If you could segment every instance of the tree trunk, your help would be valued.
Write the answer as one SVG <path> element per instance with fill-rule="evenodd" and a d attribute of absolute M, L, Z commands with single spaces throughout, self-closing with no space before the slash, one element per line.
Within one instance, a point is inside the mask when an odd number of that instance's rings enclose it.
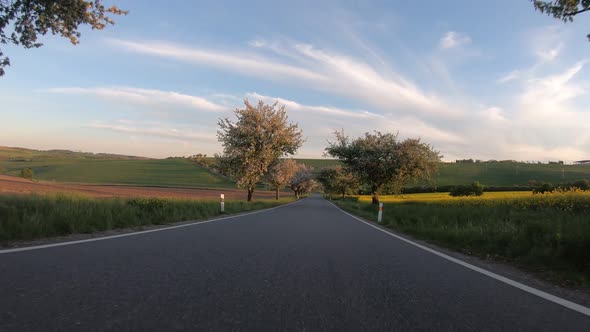
<path fill-rule="evenodd" d="M 253 186 L 249 186 L 248 189 L 248 193 L 247 200 L 248 202 L 252 202 L 253 198 L 254 187 Z"/>
<path fill-rule="evenodd" d="M 276 200 L 279 200 L 279 189 L 280 188 L 276 187 L 275 196 Z"/>

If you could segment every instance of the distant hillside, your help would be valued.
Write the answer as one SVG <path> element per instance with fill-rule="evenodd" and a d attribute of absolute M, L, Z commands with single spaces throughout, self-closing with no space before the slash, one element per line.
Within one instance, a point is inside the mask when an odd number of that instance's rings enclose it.
<path fill-rule="evenodd" d="M 155 159 L 103 153 L 98 154 L 63 150 L 55 150 L 43 151 L 19 148 L 0 147 L 0 174 L 18 176 L 24 167 L 33 167 L 36 179 L 50 181 L 80 183 L 147 185 L 164 186 L 235 188 L 234 182 L 182 158 L 162 159 Z M 488 162 L 484 163 L 442 163 L 436 179 L 437 187 L 470 183 L 477 180 L 484 185 L 501 187 L 528 186 L 532 181 L 541 182 L 550 182 L 554 184 L 572 182 L 583 178 L 590 179 L 590 165 L 531 164 L 512 162 Z M 340 164 L 336 159 L 297 159 L 297 161 L 313 167 L 316 174 L 324 168 Z M 213 162 L 213 158 L 206 158 L 208 162 Z M 266 188 L 263 183 L 258 188 Z"/>
<path fill-rule="evenodd" d="M 15 160 L 19 159 L 29 161 L 44 159 L 92 159 L 129 160 L 145 160 L 151 158 L 124 155 L 104 153 L 78 152 L 67 150 L 56 149 L 48 150 L 38 150 L 15 147 L 8 147 L 0 146 L 0 160 Z"/>
<path fill-rule="evenodd" d="M 445 186 L 461 184 L 468 184 L 478 180 L 482 185 L 502 187 L 529 186 L 535 182 L 549 182 L 556 184 L 572 182 L 581 179 L 590 179 L 590 164 L 563 165 L 557 164 L 532 164 L 517 162 L 483 162 L 481 163 L 441 163 L 438 174 L 435 178 L 436 186 Z M 333 167 L 341 163 L 334 159 L 295 159 L 297 162 L 312 166 L 315 174 L 319 173 L 324 168 Z M 410 183 L 407 187 L 418 186 L 421 184 L 415 184 Z"/>
<path fill-rule="evenodd" d="M 466 184 L 476 181 L 488 186 L 528 186 L 532 181 L 541 182 L 550 182 L 554 184 L 572 182 L 583 178 L 590 179 L 590 165 L 575 165 L 541 164 L 513 163 L 496 162 L 494 163 L 444 163 L 440 166 L 439 174 L 436 179 L 439 186 L 461 184 Z"/>
<path fill-rule="evenodd" d="M 341 164 L 340 163 L 339 161 L 334 159 L 294 159 L 299 163 L 304 163 L 305 165 L 313 167 L 313 171 L 314 173 L 318 173 L 321 169 L 329 167 L 333 167 Z"/>
<path fill-rule="evenodd" d="M 235 188 L 235 184 L 231 180 L 210 172 L 206 169 L 195 165 L 187 160 L 181 159 L 164 160 L 104 153 L 97 153 L 76 152 L 65 150 L 54 150 L 44 151 L 20 148 L 0 147 L 0 174 L 19 176 L 22 169 L 29 167 L 33 169 L 35 180 L 63 182 L 68 183 L 115 184 L 151 186 L 161 186 L 215 188 Z"/>
<path fill-rule="evenodd" d="M 435 178 L 437 186 L 444 186 L 470 183 L 477 181 L 486 186 L 527 186 L 534 182 L 550 182 L 554 184 L 572 182 L 581 179 L 590 179 L 590 164 L 567 165 L 553 164 L 531 164 L 516 162 L 486 162 L 484 163 L 441 163 L 439 173 Z M 325 167 L 332 167 L 339 164 L 338 160 L 328 159 L 297 159 L 297 161 L 313 166 L 315 174 Z"/>

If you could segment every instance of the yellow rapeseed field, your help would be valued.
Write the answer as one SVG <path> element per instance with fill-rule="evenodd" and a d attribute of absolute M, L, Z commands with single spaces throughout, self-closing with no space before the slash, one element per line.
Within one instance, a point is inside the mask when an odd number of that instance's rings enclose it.
<path fill-rule="evenodd" d="M 443 206 L 487 206 L 491 207 L 508 206 L 519 209 L 528 209 L 551 208 L 566 212 L 579 212 L 590 213 L 590 191 L 571 190 L 567 191 L 556 190 L 554 192 L 542 194 L 533 194 L 530 192 L 489 192 L 485 193 L 481 196 L 457 197 L 453 197 L 446 193 L 429 193 L 380 196 L 380 201 L 384 203 L 402 204 L 409 203 L 433 204 Z M 365 195 L 357 197 L 360 203 L 371 203 L 371 196 Z"/>
<path fill-rule="evenodd" d="M 409 202 L 413 201 L 418 202 L 451 201 L 464 200 L 499 199 L 526 197 L 531 197 L 534 195 L 529 191 L 511 191 L 507 192 L 486 192 L 481 196 L 477 197 L 473 196 L 467 197 L 451 197 L 448 192 L 444 193 L 421 193 L 415 194 L 393 195 L 388 195 L 380 196 L 380 201 L 385 203 L 402 202 Z M 359 202 L 371 202 L 371 195 L 363 195 L 359 197 Z"/>

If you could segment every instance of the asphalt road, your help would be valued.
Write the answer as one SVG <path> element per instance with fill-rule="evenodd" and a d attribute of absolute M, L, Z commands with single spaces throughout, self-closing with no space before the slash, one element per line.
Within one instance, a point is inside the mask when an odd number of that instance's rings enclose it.
<path fill-rule="evenodd" d="M 193 226 L 114 239 L 0 255 L 0 331 L 174 331 L 178 330 L 251 331 L 282 330 L 305 331 L 359 331 L 363 330 L 392 331 L 428 330 L 437 331 L 590 331 L 590 317 L 505 284 L 391 237 L 350 217 L 320 198 L 310 198 L 291 205 L 260 213 Z"/>

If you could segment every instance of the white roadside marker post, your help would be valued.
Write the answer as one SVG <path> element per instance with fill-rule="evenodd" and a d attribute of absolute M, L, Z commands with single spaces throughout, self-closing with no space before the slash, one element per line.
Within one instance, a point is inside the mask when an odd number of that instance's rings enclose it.
<path fill-rule="evenodd" d="M 220 194 L 220 212 L 223 213 L 224 213 L 224 194 Z"/>
<path fill-rule="evenodd" d="M 378 219 L 378 223 L 381 223 L 382 221 L 383 204 L 383 203 L 380 202 L 379 204 Z"/>

